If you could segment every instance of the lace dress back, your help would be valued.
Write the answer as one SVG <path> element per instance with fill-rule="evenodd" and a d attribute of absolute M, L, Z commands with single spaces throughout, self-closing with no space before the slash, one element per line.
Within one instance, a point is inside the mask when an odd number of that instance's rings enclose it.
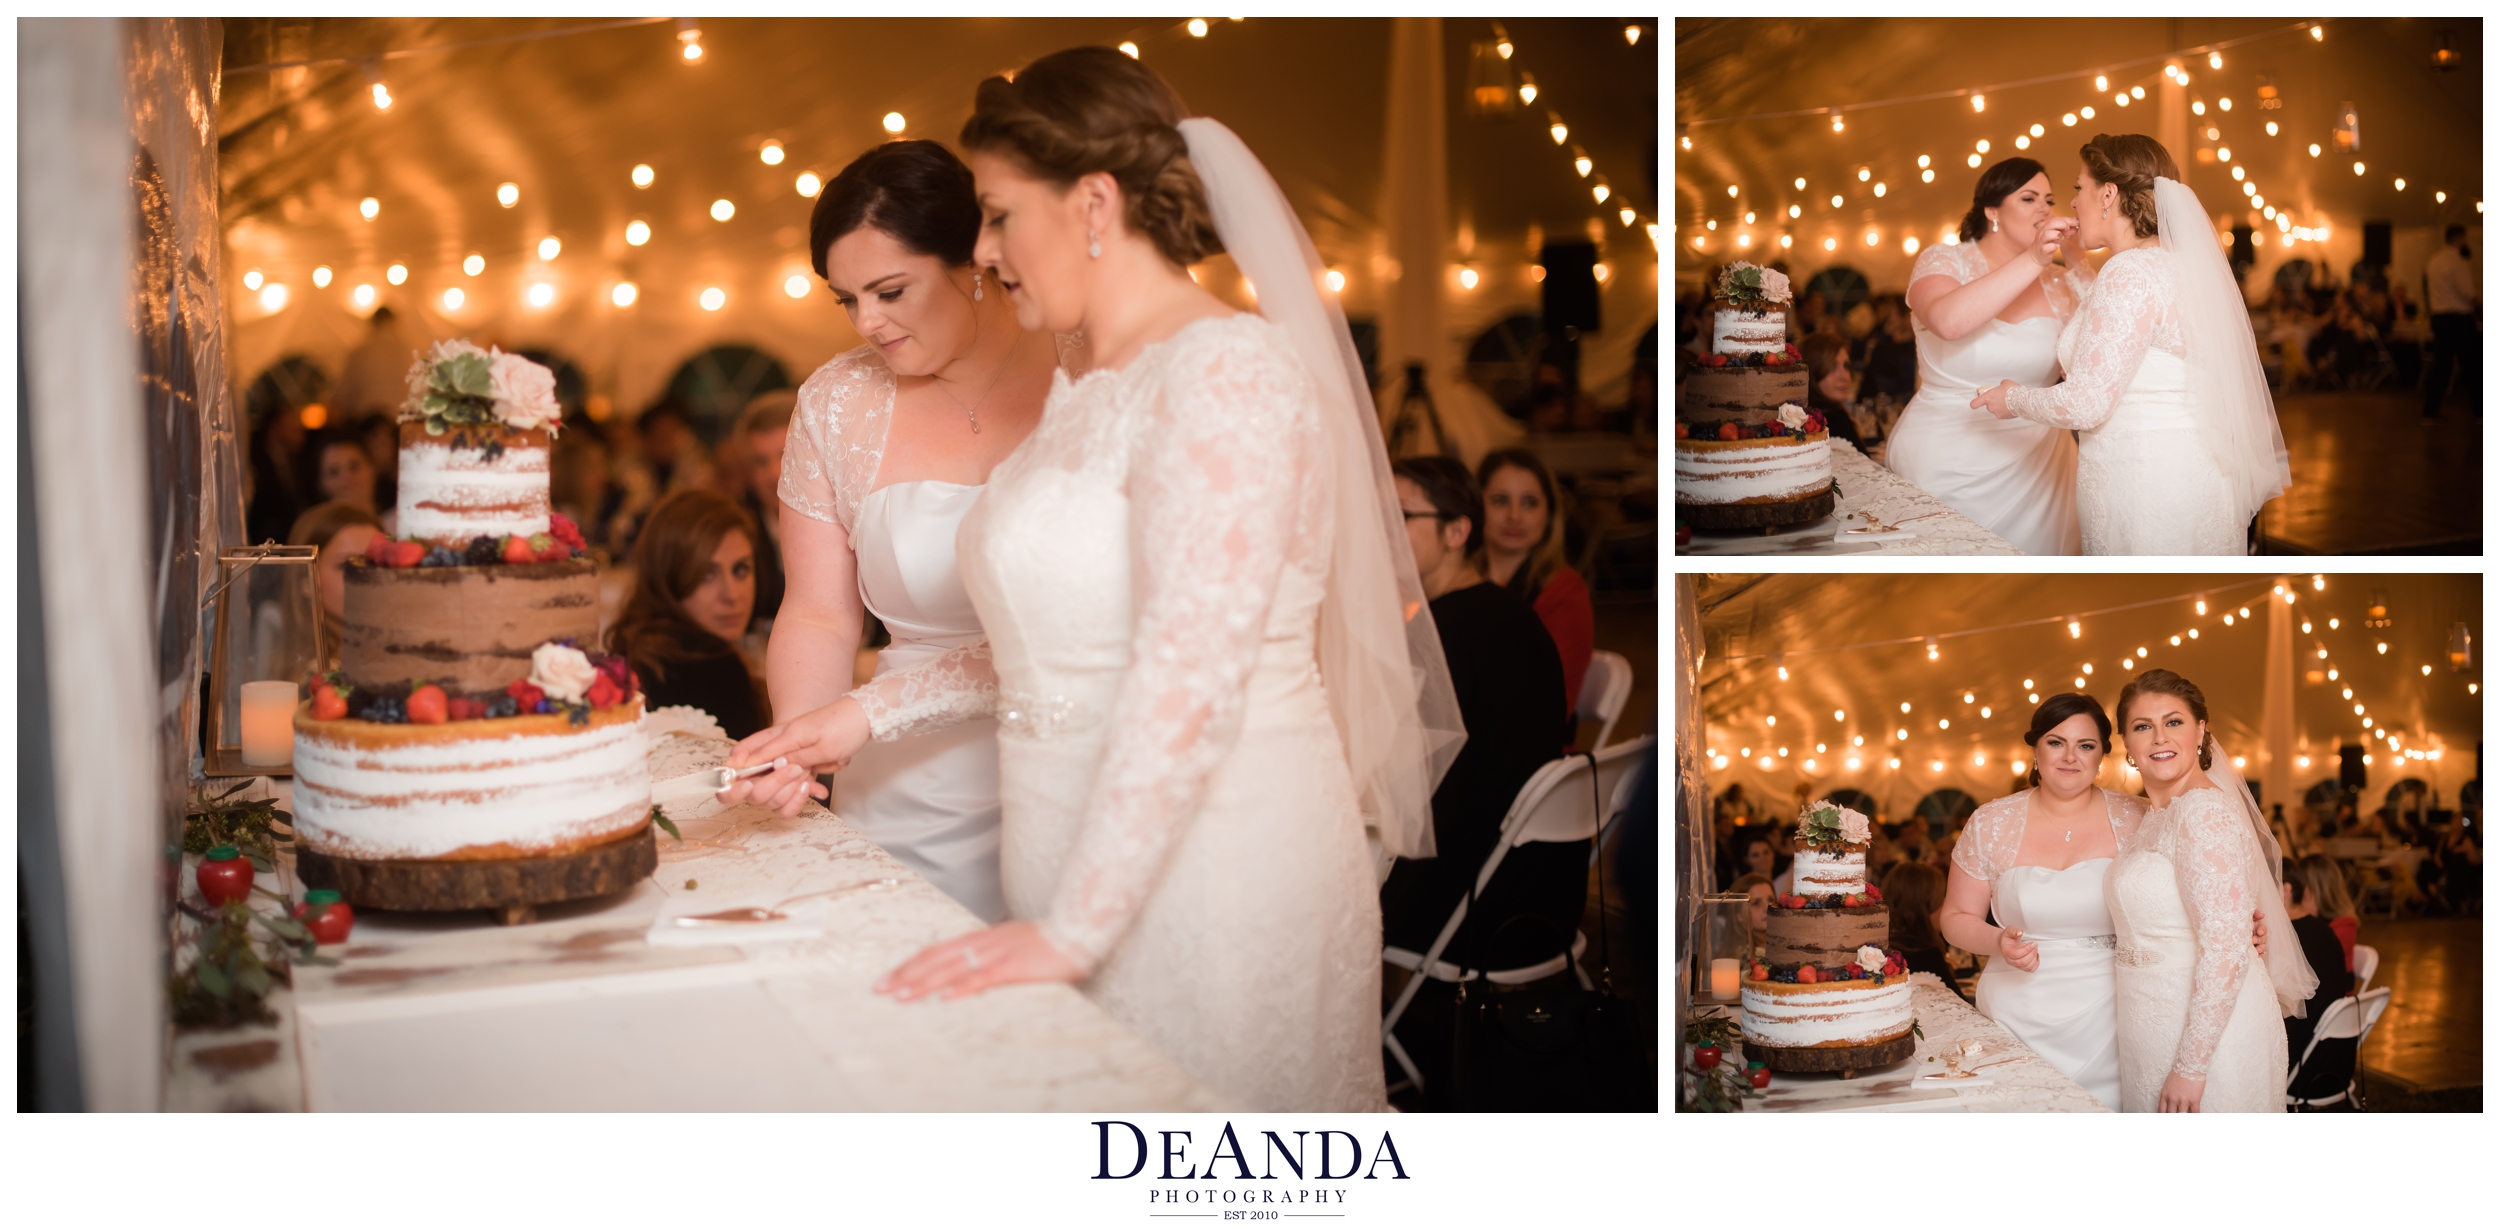
<path fill-rule="evenodd" d="M 2108 900 L 2118 944 L 2116 978 L 2122 1111 L 2157 1110 L 2161 1086 L 2171 1073 L 2205 1080 L 2202 1111 L 2282 1112 L 2288 1057 L 2281 1010 L 2266 972 L 2252 947 L 2249 864 L 2261 857 L 2247 820 L 2220 789 L 2192 789 L 2165 808 L 2152 809 L 2135 844 L 2123 852 L 2109 875 Z"/>
<path fill-rule="evenodd" d="M 983 669 L 994 679 L 1005 806 L 1002 871 L 1009 907 L 1091 971 L 1087 992 L 1210 1086 L 1256 1110 L 1378 1110 L 1385 1102 L 1377 1036 L 1380 928 L 1376 889 L 1347 762 L 1319 682 L 1315 638 L 1332 537 L 1332 464 L 1309 379 L 1267 321 L 1245 315 L 1194 321 L 1123 368 L 1057 379 L 1036 432 L 999 469 L 960 534 L 965 581 L 989 637 L 989 663 L 959 660 L 956 679 L 875 717 L 882 724 L 934 721 L 978 704 Z"/>
<path fill-rule="evenodd" d="M 1976 390 L 2010 379 L 2028 387 L 2046 387 L 2057 380 L 2056 339 L 2060 321 L 2070 314 L 2090 275 L 2079 271 L 2041 279 L 2055 314 L 2009 324 L 1993 318 L 1959 339 L 1946 340 L 1913 319 L 1921 382 L 1886 446 L 1886 466 L 2030 555 L 2068 555 L 2080 550 L 2074 498 L 2075 445 L 2070 434 L 2019 420 L 2001 420 L 1969 404 Z M 1946 275 L 1965 285 L 1989 271 L 1976 243 L 1930 246 L 1916 260 L 1911 279 Z"/>
<path fill-rule="evenodd" d="M 2013 390 L 2008 405 L 2024 420 L 2081 432 L 2076 489 L 2085 555 L 2244 555 L 2246 526 L 2236 523 L 2232 498 L 2222 472 L 2198 435 L 2191 413 L 2188 367 L 2176 308 L 2177 282 L 2171 254 L 2149 245 L 2120 253 L 2108 260 L 2084 305 L 2063 330 L 2057 348 L 2066 379 L 2055 387 Z"/>
<path fill-rule="evenodd" d="M 2016 864 L 2034 791 L 2022 791 L 1981 806 L 1966 825 L 1952 857 L 1959 870 L 1990 883 L 1992 912 L 2000 926 L 2022 929 L 2025 939 L 2038 944 L 2038 968 L 2024 972 L 2001 958 L 1991 958 L 1978 984 L 1976 1006 L 2111 1109 L 2119 1107 L 2120 1091 L 2113 962 L 2116 941 L 2103 893 L 2112 858 L 2087 859 L 2062 869 Z M 2143 799 L 2100 790 L 2112 831 L 2122 854 L 2137 835 L 2145 809 Z"/>

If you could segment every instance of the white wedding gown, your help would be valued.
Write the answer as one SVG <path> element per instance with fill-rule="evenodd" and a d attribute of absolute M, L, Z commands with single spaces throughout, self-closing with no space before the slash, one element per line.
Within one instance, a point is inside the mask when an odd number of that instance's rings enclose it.
<path fill-rule="evenodd" d="M 1321 686 L 1314 638 L 1332 544 L 1333 465 L 1314 390 L 1279 330 L 1254 315 L 1194 321 L 1120 369 L 1057 377 L 1036 432 L 998 468 L 958 539 L 964 580 L 989 638 L 861 694 L 878 739 L 994 710 L 998 720 L 1004 809 L 1002 874 L 1009 908 L 1092 973 L 1083 988 L 1100 1004 L 1225 1098 L 1255 1110 L 1370 1111 L 1386 1106 L 1378 1040 L 1380 924 L 1375 882 L 1349 768 Z"/>
<path fill-rule="evenodd" d="M 1977 391 L 2009 378 L 2024 386 L 2045 387 L 2057 380 L 2058 329 L 2092 276 L 2080 268 L 2042 283 L 2055 314 L 2008 324 L 1993 318 L 1959 340 L 1946 341 L 1913 319 L 1921 383 L 1894 428 L 1884 454 L 1888 468 L 2029 555 L 2072 555 L 2080 551 L 2075 494 L 2076 452 L 2072 435 L 2019 420 L 2001 420 L 1970 404 Z M 1916 260 L 1911 279 L 1946 275 L 1965 285 L 1989 272 L 1977 243 L 1929 246 Z"/>
<path fill-rule="evenodd" d="M 2061 334 L 2057 346 L 2066 379 L 2055 387 L 2011 390 L 2007 404 L 2022 420 L 2082 432 L 2077 478 L 2083 549 L 2086 555 L 2246 555 L 2246 526 L 2239 522 L 2223 471 L 2197 434 L 2188 393 L 2189 376 L 2175 302 L 2178 292 L 2172 254 L 2150 245 L 2116 254 L 2104 265 L 2089 297 Z"/>
<path fill-rule="evenodd" d="M 2032 790 L 1992 801 L 1974 813 L 1954 851 L 1954 861 L 1967 873 L 1990 882 L 1992 910 L 1999 926 L 2022 929 L 2025 939 L 2037 943 L 2038 968 L 2027 973 L 2000 957 L 1990 960 L 1977 988 L 1976 1007 L 2111 1109 L 2120 1108 L 2120 1069 L 2114 981 L 2115 934 L 2103 891 L 2113 858 L 2088 859 L 2063 869 L 2010 865 L 2020 850 Z M 2122 854 L 2134 839 L 2146 805 L 2142 799 L 2102 790 L 2108 818 Z"/>
<path fill-rule="evenodd" d="M 2167 807 L 2149 810 L 2141 833 L 2121 854 L 2108 879 L 2109 908 L 2118 939 L 2116 984 L 2122 1111 L 2156 1111 L 2162 1084 L 2172 1072 L 2205 1079 L 2202 1112 L 2281 1112 L 2287 1080 L 2287 1040 L 2273 983 L 2251 944 L 2251 863 L 2263 858 L 2248 821 L 2220 789 L 2191 790 Z"/>
<path fill-rule="evenodd" d="M 876 677 L 889 676 L 982 641 L 982 626 L 961 581 L 956 556 L 958 525 L 984 489 L 932 479 L 875 486 L 895 395 L 895 380 L 872 348 L 862 347 L 829 361 L 802 386 L 786 449 L 780 497 L 788 508 L 845 527 L 857 559 L 857 583 L 863 605 L 886 625 L 893 641 L 878 653 Z M 994 722 L 979 718 L 913 738 L 868 745 L 835 777 L 833 807 L 847 823 L 989 923 L 1007 917 L 999 867 L 1000 825 L 998 752 Z"/>

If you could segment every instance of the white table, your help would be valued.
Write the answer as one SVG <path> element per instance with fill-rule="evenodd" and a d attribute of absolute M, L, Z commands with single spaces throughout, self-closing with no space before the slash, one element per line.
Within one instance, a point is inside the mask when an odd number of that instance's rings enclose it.
<path fill-rule="evenodd" d="M 1229 1109 L 1224 1102 L 1069 985 L 1011 986 L 955 1002 L 899 1003 L 869 991 L 877 979 L 927 943 L 979 927 L 976 917 L 817 805 L 796 819 L 709 803 L 674 816 L 685 840 L 659 835 L 660 868 L 627 895 L 541 908 L 537 924 L 495 927 L 484 914 L 361 913 L 338 967 L 299 967 L 292 993 L 276 997 L 282 1027 L 187 1036 L 178 1044 L 172 1105 L 200 1110 L 255 1103 L 277 1110 L 946 1110 Z M 891 877 L 901 887 L 832 897 L 824 936 L 729 946 L 655 947 L 644 936 L 665 903 L 691 897 L 697 909 L 772 903 L 799 893 Z M 662 779 L 722 761 L 730 744 L 671 735 L 652 751 L 654 776 Z M 239 1046 L 265 1049 L 247 1072 L 222 1072 L 214 1056 Z"/>
<path fill-rule="evenodd" d="M 1764 1097 L 1745 1101 L 1747 1111 L 1799 1112 L 1804 1111 L 2107 1112 L 2108 1108 L 1994 1022 L 1980 1014 L 1929 973 L 1912 973 L 1913 1013 L 1925 1035 L 1909 1058 L 1884 1068 L 1860 1072 L 1845 1082 L 1835 1074 L 1774 1073 Z M 1923 1071 L 1936 1070 L 1927 1060 L 1966 1038 L 1978 1040 L 1986 1049 L 1979 1064 L 2012 1056 L 2011 1061 L 1986 1068 L 1990 1084 L 1958 1087 L 1924 1084 L 1914 1079 Z"/>
<path fill-rule="evenodd" d="M 1841 491 L 1833 515 L 1768 534 L 1695 530 L 1689 543 L 1675 553 L 1688 556 L 1765 555 L 2022 555 L 2019 549 L 1866 456 L 1845 440 L 1830 440 L 1834 477 Z M 1834 539 L 1841 528 L 1865 524 L 1869 515 L 1887 524 L 1900 524 L 1912 517 L 1923 518 L 1903 527 L 1913 538 L 1855 542 Z"/>

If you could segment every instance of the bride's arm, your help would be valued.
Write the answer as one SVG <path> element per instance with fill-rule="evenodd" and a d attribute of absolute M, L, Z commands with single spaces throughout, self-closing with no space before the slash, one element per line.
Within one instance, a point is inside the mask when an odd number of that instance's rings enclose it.
<path fill-rule="evenodd" d="M 2058 428 L 2087 430 L 2106 422 L 2130 385 L 2147 352 L 2162 303 L 2159 284 L 2146 261 L 2124 261 L 2104 270 L 2093 298 L 2083 308 L 2073 348 L 2074 361 L 2060 384 L 2044 390 L 2005 384 L 1981 394 L 1991 412 L 2001 418 L 2018 416 Z"/>
<path fill-rule="evenodd" d="M 1915 270 L 1906 301 L 1916 319 L 1943 340 L 1956 340 L 1978 329 L 2005 310 L 2039 278 L 2059 249 L 2056 240 L 2047 240 L 2019 257 L 1965 284 L 1945 272 L 1920 273 Z M 1937 266 L 1922 259 L 1920 266 L 1937 270 Z"/>
<path fill-rule="evenodd" d="M 1131 664 L 1111 700 L 1105 746 L 1077 839 L 1041 926 L 1041 935 L 1082 970 L 1091 971 L 1114 947 L 1159 880 L 1172 850 L 1204 801 L 1209 775 L 1236 743 L 1244 714 L 1246 681 L 1258 657 L 1271 604 L 1298 531 L 1307 532 L 1316 428 L 1308 413 L 1308 386 L 1267 356 L 1233 353 L 1174 384 L 1131 469 L 1131 527 L 1136 615 Z"/>
<path fill-rule="evenodd" d="M 864 614 L 856 582 L 856 558 L 846 531 L 836 522 L 820 519 L 784 504 L 781 551 L 788 586 L 766 652 L 766 679 L 776 718 L 785 721 L 829 703 L 850 690 Z"/>
<path fill-rule="evenodd" d="M 2172 1076 L 2200 1083 L 2206 1075 L 2252 963 L 2249 919 L 2256 904 L 2250 897 L 2244 861 L 2252 855 L 2246 833 L 2247 821 L 2217 795 L 2197 791 L 2173 806 L 2181 810 L 2174 865 L 2180 894 L 2195 931 L 2197 954 L 2191 977 L 2187 1018 L 2172 1069 Z"/>

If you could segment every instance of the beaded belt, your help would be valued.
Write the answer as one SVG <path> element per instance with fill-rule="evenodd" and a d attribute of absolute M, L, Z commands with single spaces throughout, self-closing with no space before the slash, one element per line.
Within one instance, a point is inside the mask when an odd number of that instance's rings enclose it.
<path fill-rule="evenodd" d="M 1001 732 L 1035 740 L 1047 740 L 1084 730 L 1094 724 L 1095 714 L 1086 706 L 1059 695 L 1040 696 L 1019 692 L 1002 692 L 995 715 Z"/>
<path fill-rule="evenodd" d="M 2164 960 L 2163 955 L 2157 950 L 2137 948 L 2121 947 L 2116 950 L 2116 960 L 2118 964 L 2134 967 L 2152 966 L 2162 964 Z"/>
<path fill-rule="evenodd" d="M 2099 935 L 2095 936 L 2037 939 L 2025 935 L 2025 941 L 2045 947 L 2062 947 L 2104 949 L 2113 949 L 2118 946 L 2115 935 Z"/>

